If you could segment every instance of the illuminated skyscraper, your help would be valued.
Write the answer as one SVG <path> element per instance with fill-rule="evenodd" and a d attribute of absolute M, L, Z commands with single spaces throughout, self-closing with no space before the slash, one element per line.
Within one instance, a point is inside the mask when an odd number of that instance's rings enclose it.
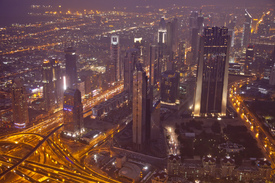
<path fill-rule="evenodd" d="M 234 47 L 235 31 L 236 30 L 234 30 L 236 25 L 236 21 L 237 17 L 235 16 L 233 20 L 229 22 L 228 27 L 228 33 L 231 37 L 231 47 Z"/>
<path fill-rule="evenodd" d="M 21 79 L 18 77 L 14 79 L 12 86 L 12 103 L 13 115 L 13 119 L 15 127 L 20 128 L 24 128 L 28 125 L 29 121 L 28 106 L 27 101 L 27 97 L 25 87 L 23 86 L 22 79 Z"/>
<path fill-rule="evenodd" d="M 54 102 L 55 104 L 55 99 L 53 85 L 53 72 L 52 65 L 49 60 L 44 60 L 42 67 L 42 76 L 43 90 L 43 94 L 45 106 L 45 110 L 48 111 L 52 109 Z"/>
<path fill-rule="evenodd" d="M 139 50 L 135 48 L 132 48 L 127 50 L 124 60 L 124 89 L 128 91 L 129 92 L 129 96 L 130 98 L 132 97 L 133 85 L 133 78 L 134 64 L 138 62 L 138 60 Z"/>
<path fill-rule="evenodd" d="M 246 55 L 244 67 L 244 74 L 251 74 L 252 66 L 252 65 L 254 61 L 254 45 L 248 45 L 248 46 L 246 50 Z"/>
<path fill-rule="evenodd" d="M 243 25 L 242 39 L 241 44 L 242 47 L 247 47 L 249 43 L 251 34 L 252 17 L 248 12 L 245 8 L 245 21 Z"/>
<path fill-rule="evenodd" d="M 197 81 L 195 94 L 194 101 L 194 116 L 200 116 L 206 114 L 213 113 L 222 116 L 226 115 L 227 92 L 228 82 L 229 53 L 230 41 L 230 37 L 228 34 L 228 29 L 224 27 L 221 28 L 217 27 L 211 28 L 205 28 L 204 35 L 200 39 L 199 59 L 197 73 Z"/>
<path fill-rule="evenodd" d="M 66 77 L 67 87 L 71 87 L 72 88 L 76 87 L 77 79 L 77 70 L 76 61 L 77 63 L 76 50 L 72 47 L 68 47 L 65 51 L 66 73 Z"/>
<path fill-rule="evenodd" d="M 178 73 L 171 70 L 168 70 L 163 73 L 162 72 L 161 83 L 161 90 L 160 94 L 161 98 L 161 102 L 168 105 L 176 105 L 176 100 L 178 100 L 178 96 L 179 90 L 178 92 L 179 86 L 179 75 Z"/>
<path fill-rule="evenodd" d="M 81 102 L 81 94 L 79 90 L 78 89 L 74 89 L 68 88 L 64 93 L 63 115 L 64 125 L 64 133 L 68 136 L 75 137 L 80 135 L 84 132 L 83 119 L 83 106 Z"/>
<path fill-rule="evenodd" d="M 133 133 L 133 146 L 136 151 L 141 151 L 144 149 L 146 140 L 150 140 L 146 138 L 146 131 L 147 133 L 146 127 L 147 127 L 146 123 L 147 93 L 147 80 L 146 73 L 144 72 L 142 67 L 140 63 L 136 63 L 135 66 L 135 70 L 133 73 L 133 109 L 132 107 L 133 113 L 133 127 L 132 125 Z"/>
<path fill-rule="evenodd" d="M 201 35 L 203 29 L 203 25 L 204 19 L 202 15 L 201 10 L 199 15 L 197 11 L 192 11 L 189 20 L 190 20 L 189 25 L 190 36 L 191 40 L 190 39 L 191 45 L 191 49 L 193 56 L 191 64 L 197 64 L 198 56 L 199 39 L 199 35 Z"/>
<path fill-rule="evenodd" d="M 152 85 L 156 84 L 156 80 L 159 69 L 157 61 L 157 57 L 156 53 L 157 49 L 156 45 L 150 45 L 149 48 L 149 53 L 148 57 L 149 61 L 148 60 L 149 64 L 149 68 L 150 82 L 149 80 L 150 85 Z"/>
<path fill-rule="evenodd" d="M 52 69 L 53 79 L 53 87 L 55 99 L 55 102 L 59 102 L 63 96 L 63 85 L 61 73 L 60 65 L 58 60 L 53 58 L 51 60 Z"/>
<path fill-rule="evenodd" d="M 158 43 L 164 43 L 162 44 L 166 43 L 167 36 L 167 32 L 166 25 L 164 18 L 161 18 L 159 25 L 158 32 Z"/>
<path fill-rule="evenodd" d="M 117 81 L 121 79 L 121 70 L 120 55 L 119 38 L 117 35 L 113 35 L 112 37 L 111 35 L 111 45 L 110 49 L 111 53 L 110 61 L 107 66 L 108 81 L 110 83 L 116 82 Z"/>
<path fill-rule="evenodd" d="M 185 42 L 180 42 L 179 45 L 179 63 L 181 69 L 185 64 L 185 50 L 186 46 Z"/>

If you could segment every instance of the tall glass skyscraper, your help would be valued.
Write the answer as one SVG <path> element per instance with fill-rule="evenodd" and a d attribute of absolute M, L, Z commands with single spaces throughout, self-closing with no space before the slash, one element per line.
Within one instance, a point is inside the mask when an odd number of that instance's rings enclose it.
<path fill-rule="evenodd" d="M 77 70 L 76 61 L 77 63 L 76 50 L 72 47 L 68 47 L 65 51 L 66 73 L 66 77 L 67 87 L 76 87 L 77 79 Z"/>
<path fill-rule="evenodd" d="M 28 110 L 27 97 L 25 87 L 24 87 L 22 82 L 24 81 L 18 77 L 14 79 L 12 86 L 12 103 L 13 115 L 13 119 L 15 127 L 20 128 L 25 128 L 26 126 L 29 122 L 29 117 Z"/>
<path fill-rule="evenodd" d="M 69 88 L 65 90 L 64 95 L 63 113 L 64 125 L 64 130 L 65 134 L 69 136 L 74 137 L 78 136 L 84 132 L 83 119 L 83 106 L 81 102 L 81 92 L 77 89 L 73 89 Z"/>
<path fill-rule="evenodd" d="M 107 66 L 108 81 L 110 83 L 116 82 L 117 81 L 121 79 L 121 70 L 120 55 L 119 38 L 117 35 L 113 35 L 112 37 L 111 35 L 111 45 L 110 49 L 111 53 L 110 61 Z"/>
<path fill-rule="evenodd" d="M 133 128 L 132 126 L 133 132 L 133 144 L 134 150 L 139 151 L 143 150 L 144 146 L 145 146 L 146 136 L 146 132 L 148 131 L 146 128 L 146 113 L 147 85 L 147 80 L 146 73 L 144 72 L 142 67 L 140 63 L 136 63 L 135 66 L 135 70 L 133 74 L 133 106 L 132 111 L 133 109 Z"/>
<path fill-rule="evenodd" d="M 226 114 L 227 93 L 228 83 L 229 52 L 230 46 L 230 37 L 228 34 L 228 29 L 224 27 L 221 28 L 217 27 L 211 28 L 205 28 L 204 35 L 200 37 L 199 58 L 197 73 L 197 82 L 194 100 L 194 109 L 193 116 L 202 116 L 206 114 L 215 114 L 221 116 L 225 116 Z"/>
<path fill-rule="evenodd" d="M 245 21 L 243 25 L 243 29 L 242 36 L 241 46 L 246 48 L 248 46 L 250 39 L 251 33 L 252 17 L 245 8 Z"/>

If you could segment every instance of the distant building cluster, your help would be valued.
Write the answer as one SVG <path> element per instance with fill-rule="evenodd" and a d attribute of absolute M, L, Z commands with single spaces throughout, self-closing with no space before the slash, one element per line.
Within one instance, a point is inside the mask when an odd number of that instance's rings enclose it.
<path fill-rule="evenodd" d="M 226 180 L 241 181 L 246 182 L 256 180 L 271 180 L 271 172 L 272 170 L 270 162 L 264 159 L 256 160 L 247 160 L 243 161 L 242 165 L 239 166 L 235 164 L 234 158 L 227 156 L 221 159 L 218 164 L 217 159 L 209 155 L 202 158 L 194 159 L 186 159 L 182 160 L 180 156 L 174 155 L 170 155 L 168 158 L 167 168 L 167 172 L 169 177 L 183 177 L 187 179 L 190 178 L 195 179 L 214 178 L 214 179 L 218 178 Z"/>

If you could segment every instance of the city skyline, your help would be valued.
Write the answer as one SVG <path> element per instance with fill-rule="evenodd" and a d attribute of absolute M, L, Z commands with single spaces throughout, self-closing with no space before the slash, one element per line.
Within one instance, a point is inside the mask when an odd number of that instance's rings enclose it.
<path fill-rule="evenodd" d="M 229 1 L 169 0 L 115 0 L 91 1 L 59 0 L 26 1 L 12 0 L 0 2 L 0 62 L 0 182 L 93 182 L 128 183 L 132 182 L 155 183 L 172 183 L 176 181 L 185 183 L 266 182 L 275 182 L 275 21 L 274 2 L 253 0 Z"/>

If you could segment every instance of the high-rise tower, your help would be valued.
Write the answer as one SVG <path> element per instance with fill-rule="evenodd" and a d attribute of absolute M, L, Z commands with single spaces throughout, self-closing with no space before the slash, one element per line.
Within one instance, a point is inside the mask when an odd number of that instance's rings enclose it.
<path fill-rule="evenodd" d="M 43 90 L 43 94 L 45 106 L 45 110 L 48 111 L 52 109 L 54 102 L 55 104 L 55 99 L 53 85 L 53 72 L 52 65 L 49 60 L 44 60 L 42 67 L 42 76 Z"/>
<path fill-rule="evenodd" d="M 83 120 L 83 106 L 81 102 L 81 92 L 77 89 L 75 89 L 67 88 L 64 93 L 63 115 L 64 117 L 64 130 L 65 134 L 69 136 L 74 137 L 81 135 L 84 131 Z"/>
<path fill-rule="evenodd" d="M 53 81 L 53 87 L 55 99 L 55 103 L 59 102 L 63 96 L 63 87 L 60 65 L 58 60 L 54 58 L 52 58 L 50 62 L 51 62 L 52 67 Z"/>
<path fill-rule="evenodd" d="M 197 73 L 197 81 L 195 94 L 194 101 L 194 116 L 199 116 L 208 114 L 213 113 L 222 116 L 226 115 L 227 92 L 228 82 L 229 53 L 230 41 L 230 37 L 228 34 L 228 29 L 224 27 L 221 28 L 217 27 L 211 28 L 205 28 L 204 35 L 200 37 L 199 58 Z"/>
<path fill-rule="evenodd" d="M 146 138 L 146 130 L 147 132 L 146 125 L 146 121 L 147 91 L 147 80 L 146 73 L 144 72 L 142 67 L 140 63 L 136 63 L 135 66 L 135 70 L 133 74 L 133 125 L 132 130 L 133 128 L 133 146 L 136 151 L 140 151 L 144 149 Z"/>
<path fill-rule="evenodd" d="M 28 106 L 27 101 L 27 97 L 25 87 L 23 86 L 22 79 L 21 79 L 18 77 L 14 79 L 12 86 L 12 103 L 13 115 L 13 119 L 15 127 L 20 128 L 25 128 L 29 122 Z"/>
<path fill-rule="evenodd" d="M 76 61 L 77 63 L 76 50 L 72 47 L 68 47 L 65 51 L 66 73 L 66 77 L 67 87 L 71 87 L 72 88 L 76 87 L 77 79 L 77 70 Z"/>
<path fill-rule="evenodd" d="M 121 79 L 121 70 L 120 53 L 119 41 L 119 37 L 120 36 L 115 35 L 111 36 L 111 45 L 110 49 L 111 53 L 110 61 L 107 66 L 107 72 L 109 80 L 108 82 L 111 83 L 115 82 Z"/>
<path fill-rule="evenodd" d="M 248 46 L 250 39 L 251 33 L 252 17 L 245 8 L 245 20 L 243 25 L 243 29 L 242 36 L 241 46 L 246 48 Z"/>
<path fill-rule="evenodd" d="M 134 66 L 137 62 L 138 60 L 139 50 L 135 48 L 132 48 L 127 50 L 124 60 L 124 89 L 128 91 L 129 93 L 130 98 L 132 97 L 133 85 L 133 76 Z"/>
<path fill-rule="evenodd" d="M 244 67 L 244 72 L 246 75 L 251 74 L 252 69 L 252 65 L 254 61 L 254 45 L 248 45 L 248 47 L 246 49 L 246 55 Z"/>

